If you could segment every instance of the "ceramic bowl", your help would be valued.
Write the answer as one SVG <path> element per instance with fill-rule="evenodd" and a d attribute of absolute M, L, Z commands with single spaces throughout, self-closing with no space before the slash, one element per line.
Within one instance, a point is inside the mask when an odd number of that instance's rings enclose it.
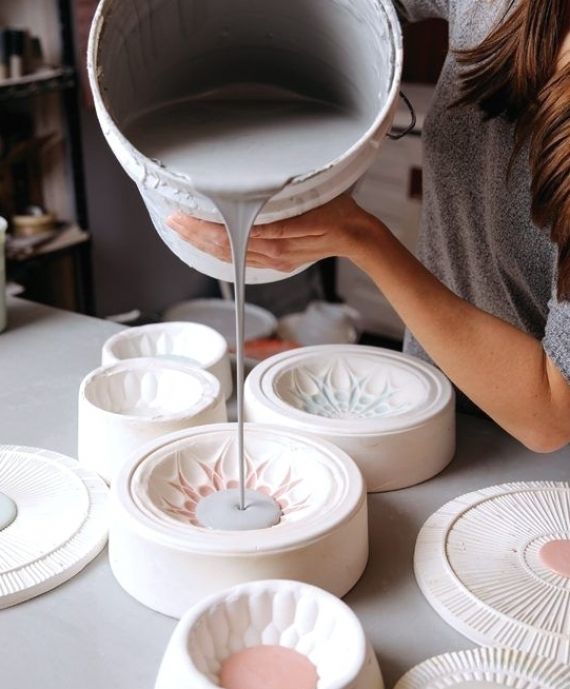
<path fill-rule="evenodd" d="M 367 508 L 363 480 L 357 467 L 346 454 L 334 446 L 313 437 L 274 427 L 246 425 L 245 442 L 247 488 L 268 494 L 275 498 L 282 510 L 282 519 L 275 527 L 246 531 L 207 530 L 201 526 L 197 517 L 197 506 L 201 499 L 217 491 L 238 487 L 238 472 L 236 426 L 230 423 L 190 429 L 149 444 L 124 465 L 114 484 L 112 504 L 112 529 L 110 537 L 110 561 L 114 575 L 126 591 L 148 607 L 178 618 L 192 605 L 204 597 L 234 585 L 262 579 L 287 578 L 314 584 L 341 596 L 348 592 L 361 576 L 368 558 Z"/>
<path fill-rule="evenodd" d="M 440 472 L 451 460 L 455 451 L 455 416 L 453 388 L 443 374 L 430 365 L 409 356 L 383 349 L 352 345 L 310 347 L 281 354 L 262 362 L 248 376 L 245 387 L 245 419 L 250 422 L 278 424 L 290 428 L 309 432 L 334 443 L 352 457 L 361 469 L 369 492 L 395 490 L 425 481 Z"/>
<path fill-rule="evenodd" d="M 316 668 L 319 679 L 318 689 L 383 689 L 382 676 L 375 656 L 354 613 L 341 601 L 329 593 L 313 586 L 292 581 L 257 581 L 235 587 L 210 597 L 187 612 L 178 625 L 170 641 L 160 669 L 155 689 L 220 689 L 220 665 L 233 654 L 254 646 L 276 645 L 292 649 L 308 658 Z"/>
<path fill-rule="evenodd" d="M 236 349 L 236 325 L 235 302 L 222 299 L 197 299 L 182 302 L 171 307 L 165 312 L 163 321 L 191 321 L 204 324 L 214 329 L 223 336 L 232 350 Z M 245 340 L 250 341 L 269 337 L 277 330 L 277 320 L 268 310 L 253 304 L 245 303 Z"/>
<path fill-rule="evenodd" d="M 223 336 L 214 329 L 200 323 L 180 322 L 172 322 L 149 325 L 127 329 L 111 337 L 104 343 L 102 353 L 102 365 L 111 364 L 123 360 L 141 357 L 152 357 L 192 363 L 214 375 L 219 381 L 226 400 L 232 396 L 233 384 L 227 343 Z"/>
<path fill-rule="evenodd" d="M 226 421 L 226 409 L 219 382 L 214 376 L 189 364 L 151 358 L 138 358 L 104 366 L 90 373 L 81 384 L 79 393 L 78 458 L 83 465 L 95 471 L 108 482 L 112 480 L 121 466 L 134 451 L 152 439 L 192 426 Z"/>

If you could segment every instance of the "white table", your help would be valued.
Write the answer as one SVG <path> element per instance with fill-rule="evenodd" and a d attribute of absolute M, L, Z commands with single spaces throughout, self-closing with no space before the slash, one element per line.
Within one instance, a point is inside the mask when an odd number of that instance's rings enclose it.
<path fill-rule="evenodd" d="M 415 584 L 411 565 L 416 534 L 427 517 L 445 502 L 461 494 L 496 483 L 526 480 L 568 480 L 570 476 L 570 449 L 545 457 L 532 454 L 488 421 L 459 416 L 457 457 L 445 473 L 426 484 L 398 492 L 370 496 L 370 562 L 363 578 L 346 599 L 359 616 L 378 655 L 389 689 L 406 670 L 424 659 L 443 652 L 469 648 L 474 645 L 447 626 L 427 605 Z M 0 689 L 152 689 L 156 673 L 175 621 L 143 607 L 125 593 L 114 580 L 104 552 L 79 575 L 56 590 L 21 605 L 0 612 Z M 0 336 L 0 443 L 37 446 L 74 456 L 76 444 L 76 395 L 81 378 L 99 363 L 101 344 L 120 326 L 15 300 L 9 302 L 9 330 Z"/>

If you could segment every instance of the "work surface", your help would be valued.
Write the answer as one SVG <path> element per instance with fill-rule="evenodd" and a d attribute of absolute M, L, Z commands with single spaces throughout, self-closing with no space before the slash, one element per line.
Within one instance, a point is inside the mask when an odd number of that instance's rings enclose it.
<path fill-rule="evenodd" d="M 459 416 L 457 458 L 443 474 L 426 484 L 394 493 L 370 495 L 370 562 L 362 579 L 346 600 L 359 616 L 377 653 L 389 689 L 405 671 L 424 659 L 444 652 L 469 648 L 474 645 L 447 626 L 426 604 L 413 579 L 412 562 L 415 539 L 425 519 L 444 503 L 461 494 L 497 483 L 528 480 L 568 480 L 570 476 L 570 449 L 547 456 L 533 455 L 488 421 Z M 0 689 L 152 689 L 160 661 L 176 621 L 147 609 L 128 596 L 113 579 L 105 551 L 80 574 L 56 590 L 14 608 L 0 611 Z M 77 393 L 82 376 L 99 365 L 101 347 L 106 338 L 121 328 L 116 325 L 15 300 L 9 302 L 9 331 L 0 335 L 0 443 L 42 447 L 74 456 L 76 451 Z"/>

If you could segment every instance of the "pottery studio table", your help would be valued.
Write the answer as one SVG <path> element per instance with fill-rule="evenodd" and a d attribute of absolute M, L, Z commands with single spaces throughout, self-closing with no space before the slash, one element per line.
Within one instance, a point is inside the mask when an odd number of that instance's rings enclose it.
<path fill-rule="evenodd" d="M 415 583 L 412 568 L 413 549 L 418 530 L 432 512 L 460 494 L 498 483 L 528 480 L 567 480 L 570 476 L 570 449 L 545 456 L 532 454 L 491 423 L 481 419 L 458 416 L 458 454 L 448 470 L 428 483 L 398 492 L 370 495 L 370 561 L 363 578 L 345 599 L 359 617 L 377 653 L 389 689 L 402 674 L 422 660 L 444 652 L 470 648 L 474 645 L 446 625 L 424 600 Z M 113 579 L 105 550 L 84 571 L 59 588 L 16 607 L 0 611 L 0 689 L 152 689 L 159 664 L 176 621 L 145 608 L 125 593 Z M 120 329 L 116 324 L 59 311 L 18 300 L 8 301 L 9 330 L 0 335 L 0 443 L 41 447 L 74 456 L 76 452 L 77 392 L 82 377 L 99 364 L 101 347 L 105 339 Z"/>

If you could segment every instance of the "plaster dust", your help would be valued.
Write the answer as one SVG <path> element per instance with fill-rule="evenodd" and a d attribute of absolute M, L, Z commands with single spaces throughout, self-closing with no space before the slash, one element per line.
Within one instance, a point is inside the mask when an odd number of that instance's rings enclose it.
<path fill-rule="evenodd" d="M 223 663 L 220 674 L 220 685 L 224 689 L 316 689 L 318 681 L 318 675 L 315 667 L 306 657 L 294 650 L 278 646 L 254 646 L 234 654 Z"/>
<path fill-rule="evenodd" d="M 542 564 L 555 573 L 570 579 L 570 539 L 554 540 L 547 543 L 542 547 L 539 553 L 539 558 Z"/>
<path fill-rule="evenodd" d="M 192 178 L 195 188 L 214 203 L 225 221 L 233 256 L 236 306 L 238 448 L 240 471 L 239 510 L 248 512 L 248 518 L 236 522 L 236 529 L 266 528 L 275 524 L 273 514 L 264 495 L 255 500 L 247 497 L 245 489 L 243 408 L 245 275 L 247 247 L 252 226 L 266 203 L 293 179 L 330 165 L 356 142 L 365 130 L 368 119 L 355 107 L 341 106 L 272 86 L 245 83 L 213 90 L 200 96 L 174 102 L 152 110 L 133 120 L 127 131 L 128 138 L 145 156 L 158 161 L 172 172 Z M 223 514 L 232 514 L 231 506 L 226 499 L 208 505 L 209 523 L 228 522 Z M 221 510 L 219 520 L 211 517 L 216 510 Z"/>

